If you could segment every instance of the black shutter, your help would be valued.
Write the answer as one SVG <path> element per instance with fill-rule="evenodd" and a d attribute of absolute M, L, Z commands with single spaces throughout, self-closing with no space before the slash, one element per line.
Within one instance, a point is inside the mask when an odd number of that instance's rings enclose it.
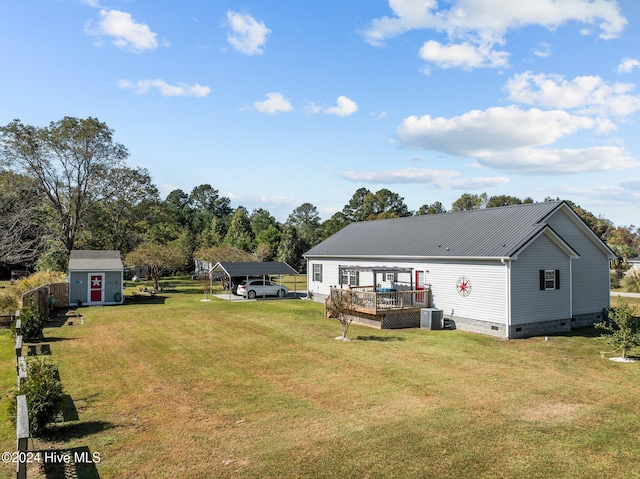
<path fill-rule="evenodd" d="M 555 270 L 555 289 L 560 289 L 560 270 Z"/>
<path fill-rule="evenodd" d="M 545 290 L 545 270 L 541 270 L 539 271 L 540 283 L 540 290 Z"/>

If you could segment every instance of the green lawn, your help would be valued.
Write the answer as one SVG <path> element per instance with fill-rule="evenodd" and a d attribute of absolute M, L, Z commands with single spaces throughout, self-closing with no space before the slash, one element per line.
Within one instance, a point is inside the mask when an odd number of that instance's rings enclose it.
<path fill-rule="evenodd" d="M 568 335 L 506 341 L 458 331 L 377 330 L 351 325 L 349 343 L 333 340 L 341 332 L 337 321 L 324 318 L 322 305 L 300 300 L 278 300 L 232 303 L 216 299 L 204 303 L 196 283 L 181 279 L 180 292 L 167 293 L 151 301 L 119 306 L 81 309 L 84 323 L 47 328 L 44 333 L 69 398 L 62 421 L 43 439 L 34 441 L 37 450 L 82 451 L 100 454 L 100 464 L 80 466 L 65 477 L 136 478 L 285 477 L 448 478 L 590 478 L 640 477 L 640 363 L 623 364 L 601 359 L 600 351 L 608 348 L 592 329 Z M 0 335 L 1 382 L 7 391 L 14 383 L 13 339 L 6 333 Z M 0 432 L 3 451 L 15 450 L 15 435 L 6 415 L 8 394 L 2 398 Z M 58 477 L 50 472 L 47 476 L 32 465 L 29 477 Z M 15 477 L 13 465 L 2 465 L 3 477 Z"/>

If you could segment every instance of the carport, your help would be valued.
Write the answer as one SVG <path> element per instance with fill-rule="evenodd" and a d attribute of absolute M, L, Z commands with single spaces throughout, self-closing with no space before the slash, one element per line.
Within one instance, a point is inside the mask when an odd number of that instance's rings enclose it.
<path fill-rule="evenodd" d="M 217 262 L 210 271 L 210 274 L 216 272 L 222 272 L 228 276 L 230 281 L 234 277 L 241 277 L 248 281 L 250 277 L 260 277 L 265 281 L 267 276 L 278 276 L 279 280 L 278 284 L 281 285 L 282 275 L 294 275 L 294 289 L 297 290 L 297 278 L 298 272 L 285 262 Z M 232 299 L 232 288 L 229 286 L 229 299 Z"/>

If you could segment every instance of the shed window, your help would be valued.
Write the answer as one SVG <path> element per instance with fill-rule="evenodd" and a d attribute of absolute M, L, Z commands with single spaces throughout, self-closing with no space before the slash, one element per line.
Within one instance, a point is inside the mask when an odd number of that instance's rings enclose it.
<path fill-rule="evenodd" d="M 314 264 L 313 267 L 313 281 L 316 282 L 322 282 L 322 264 Z"/>
<path fill-rule="evenodd" d="M 560 289 L 560 270 L 540 270 L 540 290 L 555 290 Z"/>

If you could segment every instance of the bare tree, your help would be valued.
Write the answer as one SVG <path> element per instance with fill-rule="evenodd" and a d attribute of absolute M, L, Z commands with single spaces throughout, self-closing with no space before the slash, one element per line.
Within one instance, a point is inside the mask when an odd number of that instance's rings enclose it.
<path fill-rule="evenodd" d="M 33 264 L 43 250 L 44 244 L 42 229 L 39 224 L 38 218 L 41 212 L 41 202 L 35 182 L 24 176 L 8 172 L 0 172 L 0 264 L 10 265 L 15 264 Z"/>
<path fill-rule="evenodd" d="M 326 313 L 328 317 L 337 319 L 340 322 L 342 330 L 342 336 L 335 339 L 348 340 L 347 333 L 350 325 L 353 320 L 354 292 L 350 289 L 333 289 L 325 304 Z"/>

